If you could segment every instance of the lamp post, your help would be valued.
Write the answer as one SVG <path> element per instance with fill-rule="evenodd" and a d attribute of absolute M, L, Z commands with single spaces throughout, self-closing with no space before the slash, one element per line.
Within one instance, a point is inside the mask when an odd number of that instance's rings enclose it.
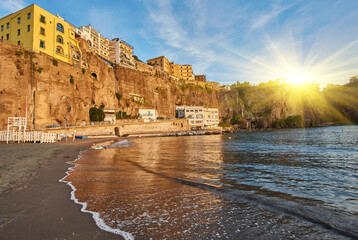
<path fill-rule="evenodd" d="M 66 143 L 67 141 L 67 119 L 68 118 L 64 117 L 65 123 L 65 133 Z"/>

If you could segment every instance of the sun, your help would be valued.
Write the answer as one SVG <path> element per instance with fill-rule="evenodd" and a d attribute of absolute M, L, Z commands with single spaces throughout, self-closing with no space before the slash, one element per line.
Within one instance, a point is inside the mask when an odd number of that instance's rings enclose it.
<path fill-rule="evenodd" d="M 284 78 L 288 81 L 286 82 L 296 85 L 302 85 L 305 83 L 309 83 L 313 82 L 313 80 L 309 73 L 302 71 L 295 71 L 290 73 Z"/>

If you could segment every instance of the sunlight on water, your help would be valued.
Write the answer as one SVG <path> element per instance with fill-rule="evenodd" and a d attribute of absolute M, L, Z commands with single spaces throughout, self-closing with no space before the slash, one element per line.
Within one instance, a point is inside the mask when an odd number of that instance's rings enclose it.
<path fill-rule="evenodd" d="M 136 139 L 131 142 L 115 144 L 109 149 L 88 151 L 77 162 L 76 171 L 71 172 L 65 181 L 71 181 L 77 190 L 75 194 L 79 201 L 88 203 L 88 210 L 99 212 L 106 225 L 131 233 L 136 239 L 199 239 L 227 239 L 310 238 L 339 239 L 347 237 L 357 237 L 358 221 L 358 163 L 356 158 L 358 151 L 358 127 L 341 127 L 319 128 L 244 133 L 218 136 L 205 136 L 166 138 L 150 138 Z"/>

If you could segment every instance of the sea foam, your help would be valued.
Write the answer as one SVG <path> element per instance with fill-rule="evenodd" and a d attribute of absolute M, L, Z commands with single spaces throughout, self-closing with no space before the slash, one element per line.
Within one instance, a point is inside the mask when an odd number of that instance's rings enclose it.
<path fill-rule="evenodd" d="M 124 239 L 129 240 L 134 240 L 134 238 L 132 234 L 121 230 L 113 228 L 107 225 L 101 217 L 99 213 L 97 212 L 87 210 L 87 203 L 85 202 L 81 202 L 75 197 L 75 193 L 77 189 L 75 187 L 70 181 L 66 181 L 65 179 L 69 174 L 71 171 L 75 171 L 75 169 L 74 168 L 79 164 L 66 162 L 69 164 L 75 165 L 73 167 L 69 167 L 67 173 L 66 171 L 66 176 L 59 180 L 59 182 L 61 182 L 65 183 L 70 186 L 72 190 L 71 193 L 71 197 L 70 199 L 74 201 L 76 203 L 82 205 L 81 211 L 86 213 L 90 213 L 95 221 L 96 225 L 101 229 L 105 231 L 109 232 L 122 236 Z M 111 148 L 126 147 L 131 147 L 136 145 L 132 142 L 125 140 L 124 141 L 116 142 L 112 144 L 111 144 L 107 146 Z M 80 159 L 82 154 L 87 151 L 91 151 L 89 150 L 85 150 L 80 152 L 78 156 L 73 162 L 75 162 L 79 159 Z"/>

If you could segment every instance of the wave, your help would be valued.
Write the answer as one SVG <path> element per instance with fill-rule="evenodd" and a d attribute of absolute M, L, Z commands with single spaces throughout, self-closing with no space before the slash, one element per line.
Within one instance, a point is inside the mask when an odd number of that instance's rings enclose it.
<path fill-rule="evenodd" d="M 65 178 L 69 175 L 71 171 L 75 171 L 75 169 L 74 168 L 79 164 L 73 163 L 66 162 L 69 164 L 75 165 L 73 167 L 69 167 L 67 173 L 66 171 L 66 176 L 59 180 L 59 182 L 65 183 L 70 186 L 72 190 L 71 193 L 71 197 L 70 199 L 74 201 L 77 204 L 82 205 L 81 212 L 88 213 L 92 214 L 93 219 L 94 219 L 97 226 L 101 229 L 108 232 L 114 233 L 114 234 L 122 236 L 125 240 L 134 240 L 134 238 L 132 234 L 121 230 L 113 228 L 107 225 L 101 217 L 100 213 L 87 210 L 87 203 L 85 202 L 81 202 L 76 198 L 75 193 L 77 189 L 75 187 L 70 181 L 66 181 Z M 130 145 L 130 143 L 135 144 L 131 142 L 126 140 L 124 141 L 118 142 L 108 145 L 109 146 L 114 145 L 114 147 L 125 147 Z M 72 161 L 75 162 L 81 158 L 82 154 L 86 152 L 92 150 L 85 150 L 80 152 L 76 160 Z"/>
<path fill-rule="evenodd" d="M 133 147 L 136 145 L 132 142 L 127 140 L 123 140 L 123 141 L 116 142 L 111 144 L 106 147 L 110 148 L 120 148 Z"/>

